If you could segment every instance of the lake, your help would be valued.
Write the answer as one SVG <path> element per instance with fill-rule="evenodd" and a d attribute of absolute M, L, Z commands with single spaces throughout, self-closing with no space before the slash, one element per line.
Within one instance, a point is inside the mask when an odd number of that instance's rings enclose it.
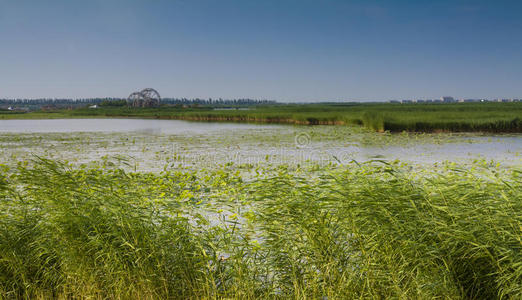
<path fill-rule="evenodd" d="M 168 168 L 210 168 L 227 163 L 239 165 L 271 164 L 280 165 L 347 163 L 353 160 L 361 162 L 372 160 L 399 160 L 419 165 L 436 163 L 448 160 L 463 163 L 479 159 L 494 161 L 506 166 L 522 166 L 522 135 L 446 134 L 387 134 L 371 132 L 359 127 L 339 126 L 304 126 L 228 123 L 192 122 L 172 120 L 114 119 L 55 119 L 51 120 L 0 120 L 0 161 L 7 163 L 31 158 L 35 155 L 81 163 L 103 160 L 123 161 L 137 170 L 159 171 Z"/>
<path fill-rule="evenodd" d="M 258 125 L 231 123 L 214 123 L 192 122 L 177 120 L 159 120 L 137 119 L 125 119 L 52 119 L 30 120 L 0 120 L 0 132 L 23 133 L 50 133 L 61 132 L 65 133 L 70 132 L 143 132 L 163 134 L 196 134 L 213 132 L 225 130 L 246 129 L 265 127 L 270 128 L 276 125 Z"/>

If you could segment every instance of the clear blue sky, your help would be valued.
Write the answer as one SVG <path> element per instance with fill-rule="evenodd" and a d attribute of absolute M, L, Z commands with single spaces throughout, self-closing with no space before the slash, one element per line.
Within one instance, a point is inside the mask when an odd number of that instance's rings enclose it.
<path fill-rule="evenodd" d="M 130 92 L 146 87 L 156 88 L 162 95 L 170 97 L 235 98 L 245 97 L 297 101 L 432 98 L 448 95 L 467 98 L 484 97 L 522 97 L 522 1 L 451 1 L 439 0 L 422 1 L 244 0 L 147 0 L 140 1 L 92 0 L 0 0 L 0 98 L 80 97 L 126 97 Z"/>

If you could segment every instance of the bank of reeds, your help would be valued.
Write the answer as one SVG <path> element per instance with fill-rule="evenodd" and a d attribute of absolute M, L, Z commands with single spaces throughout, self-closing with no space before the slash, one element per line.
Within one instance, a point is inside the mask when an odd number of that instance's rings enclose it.
<path fill-rule="evenodd" d="M 331 169 L 290 170 L 284 167 L 259 168 L 256 179 L 247 181 L 231 167 L 197 172 L 129 173 L 117 168 L 102 169 L 73 167 L 55 161 L 40 159 L 10 170 L 3 168 L 0 177 L 0 294 L 6 298 L 126 298 L 218 299 L 222 298 L 253 299 L 380 299 L 397 298 L 420 299 L 521 299 L 522 288 L 522 171 L 515 168 L 507 170 L 486 161 L 464 166 L 447 163 L 422 172 L 398 163 L 356 163 Z"/>
<path fill-rule="evenodd" d="M 380 131 L 400 132 L 404 131 L 419 132 L 482 132 L 505 133 L 522 133 L 522 102 L 504 103 L 487 102 L 489 103 L 435 103 L 401 104 L 377 103 L 366 104 L 362 103 L 292 104 L 249 106 L 247 110 L 215 110 L 212 106 L 192 107 L 178 107 L 166 106 L 155 108 L 106 107 L 96 109 L 85 109 L 44 111 L 28 113 L 8 114 L 0 114 L 0 119 L 81 118 L 112 117 L 174 119 L 196 121 L 269 123 L 307 125 L 361 125 L 373 130 Z"/>
<path fill-rule="evenodd" d="M 163 119 L 177 119 L 197 121 L 243 122 L 273 123 L 307 125 L 361 125 L 373 130 L 397 132 L 405 131 L 426 132 L 446 131 L 451 132 L 477 132 L 518 133 L 522 132 L 522 101 L 513 103 L 446 103 L 424 104 L 395 104 L 379 103 L 365 104 L 361 103 L 337 104 L 297 104 L 266 106 L 253 106 L 248 110 L 215 110 L 211 107 L 183 108 L 166 107 L 145 109 L 119 108 L 105 108 L 97 110 L 75 110 L 64 112 L 72 116 L 106 116 L 154 118 Z"/>

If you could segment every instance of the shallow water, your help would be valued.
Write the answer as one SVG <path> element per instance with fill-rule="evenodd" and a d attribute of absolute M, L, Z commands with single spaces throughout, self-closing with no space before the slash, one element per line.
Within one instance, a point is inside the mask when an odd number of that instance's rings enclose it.
<path fill-rule="evenodd" d="M 239 129 L 247 129 L 263 127 L 270 128 L 277 125 L 258 125 L 234 123 L 214 123 L 192 122 L 177 120 L 159 120 L 137 119 L 125 119 L 53 119 L 31 120 L 0 120 L 0 132 L 23 133 L 43 133 L 66 132 L 138 132 L 160 134 L 196 134 Z"/>
<path fill-rule="evenodd" d="M 342 164 L 354 160 L 361 162 L 371 160 L 400 160 L 420 165 L 431 164 L 448 160 L 463 163 L 479 159 L 492 160 L 506 166 L 522 166 L 522 135 L 438 134 L 383 134 L 367 131 L 358 127 L 334 126 L 310 126 L 264 125 L 229 123 L 190 122 L 173 120 L 108 119 L 68 119 L 64 120 L 0 120 L 0 163 L 15 163 L 21 160 L 29 159 L 35 155 L 68 161 L 79 164 L 103 160 L 118 164 L 124 163 L 130 169 L 142 171 L 159 171 L 169 168 L 212 168 L 230 162 L 239 167 L 243 165 L 270 164 L 274 165 L 287 164 L 291 165 L 320 164 Z"/>

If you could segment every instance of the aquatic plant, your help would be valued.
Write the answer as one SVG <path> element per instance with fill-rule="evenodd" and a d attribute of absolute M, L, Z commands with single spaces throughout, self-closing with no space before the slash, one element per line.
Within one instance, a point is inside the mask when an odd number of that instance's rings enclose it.
<path fill-rule="evenodd" d="M 241 171 L 231 164 L 223 165 L 221 169 L 197 170 L 173 170 L 155 173 L 125 171 L 116 164 L 77 167 L 58 161 L 40 158 L 22 163 L 15 168 L 4 166 L 0 173 L 0 294 L 10 298 L 58 297 L 89 298 L 203 298 L 316 299 L 395 298 L 516 299 L 522 297 L 522 215 L 522 172 L 518 167 L 505 168 L 491 161 L 478 160 L 470 165 L 444 163 L 422 170 L 400 162 L 368 162 L 326 167 L 310 165 L 297 167 L 267 165 Z"/>
<path fill-rule="evenodd" d="M 504 103 L 488 102 L 486 103 L 429 103 L 407 104 L 373 103 L 333 103 L 311 104 L 287 104 L 252 106 L 247 110 L 216 110 L 211 106 L 205 106 L 188 108 L 174 107 L 146 108 L 112 107 L 106 107 L 94 110 L 88 109 L 63 110 L 44 112 L 40 111 L 22 114 L 0 114 L 0 119 L 41 118 L 84 118 L 117 117 L 171 119 L 178 119 L 198 121 L 243 122 L 271 123 L 309 125 L 362 125 L 370 129 L 381 131 L 399 132 L 403 131 L 422 132 L 477 132 L 518 133 L 522 132 L 522 102 Z"/>

